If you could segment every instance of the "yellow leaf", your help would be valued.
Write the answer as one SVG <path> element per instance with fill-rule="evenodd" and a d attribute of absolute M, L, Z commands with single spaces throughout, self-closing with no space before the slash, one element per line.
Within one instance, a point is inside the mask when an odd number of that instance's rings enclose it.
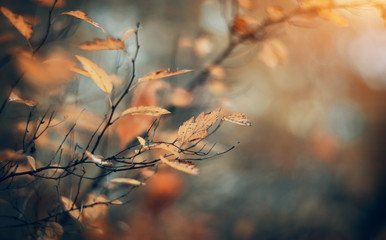
<path fill-rule="evenodd" d="M 10 96 L 8 101 L 13 102 L 20 103 L 24 104 L 28 106 L 33 106 L 37 104 L 34 101 L 30 100 L 24 100 L 22 99 L 13 92 L 11 92 Z"/>
<path fill-rule="evenodd" d="M 127 178 L 116 178 L 111 180 L 111 183 L 120 184 L 125 184 L 132 185 L 136 186 L 145 185 L 145 183 L 142 183 L 142 182 L 135 179 Z"/>
<path fill-rule="evenodd" d="M 318 11 L 319 18 L 320 17 L 333 23 L 339 26 L 347 26 L 347 20 L 340 15 L 331 11 L 330 9 L 322 9 Z"/>
<path fill-rule="evenodd" d="M 137 107 L 133 107 L 126 109 L 123 113 L 122 111 L 121 116 L 128 115 L 128 114 L 135 115 L 143 115 L 158 116 L 166 114 L 170 114 L 171 113 L 167 110 L 159 107 L 151 106 L 139 106 Z"/>
<path fill-rule="evenodd" d="M 259 53 L 259 57 L 268 67 L 273 68 L 279 64 L 285 64 L 287 61 L 287 55 L 288 55 L 286 46 L 279 40 L 277 39 L 270 39 L 264 42 L 262 51 Z"/>
<path fill-rule="evenodd" d="M 111 92 L 112 88 L 112 84 L 109 77 L 105 71 L 101 68 L 94 62 L 82 56 L 76 55 L 75 56 L 83 66 L 85 70 L 89 73 L 91 78 L 97 85 L 101 89 L 108 94 Z"/>
<path fill-rule="evenodd" d="M 245 114 L 241 113 L 234 113 L 223 117 L 224 120 L 229 122 L 241 125 L 247 126 L 251 126 L 251 125 L 250 121 L 246 118 Z"/>
<path fill-rule="evenodd" d="M 141 145 L 141 146 L 145 146 L 146 144 L 146 140 L 139 136 L 137 136 L 137 138 L 139 142 Z"/>
<path fill-rule="evenodd" d="M 28 41 L 32 36 L 32 32 L 33 32 L 31 24 L 27 23 L 23 17 L 23 16 L 16 14 L 15 14 L 11 11 L 8 9 L 4 7 L 1 7 L 0 9 L 1 11 L 6 17 L 15 27 Z"/>
<path fill-rule="evenodd" d="M 31 0 L 34 2 L 40 5 L 48 7 L 52 7 L 55 1 L 56 0 Z M 65 6 L 66 4 L 66 0 L 57 0 L 56 5 L 55 3 L 55 7 L 56 7 L 60 8 Z"/>
<path fill-rule="evenodd" d="M 71 70 L 72 71 L 74 72 L 85 76 L 91 78 L 91 75 L 86 71 L 85 70 L 74 67 L 72 67 Z"/>
<path fill-rule="evenodd" d="M 99 24 L 95 22 L 92 18 L 88 17 L 86 12 L 79 10 L 75 10 L 77 11 L 70 11 L 61 13 L 59 16 L 62 15 L 68 15 L 73 16 L 75 17 L 83 20 L 90 23 L 95 26 L 99 28 L 104 32 L 104 30 Z"/>
<path fill-rule="evenodd" d="M 75 219 L 80 220 L 80 211 L 78 209 L 74 209 L 71 207 L 75 206 L 73 207 L 77 208 L 73 201 L 63 196 L 61 196 L 60 199 L 63 205 L 63 208 L 67 211 L 68 211 L 71 216 Z"/>
<path fill-rule="evenodd" d="M 160 156 L 160 160 L 167 165 L 180 171 L 187 173 L 191 175 L 199 175 L 199 169 L 195 167 L 195 165 L 191 163 L 186 162 L 174 161 L 170 161 L 164 157 L 162 156 Z"/>
<path fill-rule="evenodd" d="M 219 108 L 209 113 L 202 113 L 197 117 L 195 122 L 193 117 L 186 121 L 180 126 L 178 131 L 177 142 L 178 142 L 182 145 L 186 143 L 201 139 L 206 137 L 208 133 L 208 128 L 214 124 L 218 120 L 220 113 L 221 109 Z"/>
<path fill-rule="evenodd" d="M 154 72 L 147 75 L 146 76 L 139 79 L 138 82 L 139 83 L 152 80 L 169 77 L 172 76 L 189 72 L 193 71 L 192 70 L 188 70 L 170 71 L 172 72 L 165 70 L 160 70 L 155 72 Z"/>
<path fill-rule="evenodd" d="M 104 40 L 105 39 L 95 39 L 94 42 L 88 42 L 80 45 L 77 47 L 83 50 L 121 50 L 125 51 L 126 48 L 124 42 L 118 39 L 112 38 L 113 37 L 108 37 Z"/>
<path fill-rule="evenodd" d="M 130 28 L 132 29 L 127 29 L 124 33 L 122 37 L 122 41 L 124 42 L 133 34 L 139 30 L 136 28 Z"/>

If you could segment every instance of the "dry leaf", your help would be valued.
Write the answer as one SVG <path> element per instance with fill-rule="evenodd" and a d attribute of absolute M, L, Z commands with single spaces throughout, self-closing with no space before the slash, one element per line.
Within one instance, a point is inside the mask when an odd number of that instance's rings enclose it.
<path fill-rule="evenodd" d="M 136 186 L 145 185 L 145 183 L 143 183 L 140 181 L 135 179 L 127 178 L 116 178 L 111 180 L 111 183 L 120 184 L 125 184 L 132 185 Z"/>
<path fill-rule="evenodd" d="M 287 57 L 288 55 L 286 46 L 279 40 L 277 39 L 270 39 L 264 42 L 262 51 L 259 53 L 259 57 L 268 67 L 273 68 L 279 64 L 285 64 L 287 61 Z"/>
<path fill-rule="evenodd" d="M 33 57 L 30 52 L 22 49 L 14 49 L 13 54 L 16 59 L 16 63 L 21 72 L 25 72 L 25 78 L 29 83 L 34 85 L 39 88 L 44 87 L 56 87 L 73 80 L 74 72 L 70 70 L 75 66 L 75 62 L 73 61 L 71 57 L 62 51 L 53 51 L 45 60 L 41 59 L 37 56 Z"/>
<path fill-rule="evenodd" d="M 193 117 L 183 123 L 179 128 L 178 132 L 177 141 L 181 146 L 186 143 L 201 139 L 206 137 L 208 133 L 208 128 L 218 121 L 216 120 L 218 120 L 220 113 L 220 108 L 217 109 L 209 113 L 202 113 L 197 117 L 195 122 Z"/>
<path fill-rule="evenodd" d="M 170 71 L 172 72 L 165 70 L 160 70 L 151 73 L 147 75 L 146 76 L 139 79 L 138 82 L 139 83 L 148 81 L 153 80 L 164 78 L 176 75 L 182 74 L 187 72 L 191 72 L 193 70 L 188 70 Z"/>
<path fill-rule="evenodd" d="M 82 56 L 76 55 L 74 56 L 80 61 L 84 68 L 90 75 L 91 79 L 96 83 L 98 87 L 108 94 L 111 92 L 112 88 L 112 84 L 110 79 L 106 72 L 101 68 L 94 62 L 89 59 Z"/>
<path fill-rule="evenodd" d="M 132 114 L 121 117 L 115 125 L 116 126 L 115 130 L 119 138 L 121 146 L 122 147 L 134 140 L 138 136 L 143 134 L 152 124 L 154 120 L 154 116 L 142 115 L 130 115 Z M 137 86 L 133 94 L 134 95 L 132 100 L 131 107 L 140 106 L 158 106 L 157 93 L 158 91 L 169 86 L 169 84 L 164 81 L 160 80 L 152 80 L 154 81 L 149 81 Z"/>
<path fill-rule="evenodd" d="M 77 208 L 73 201 L 63 196 L 61 196 L 60 199 L 63 205 L 64 209 L 64 210 L 68 211 L 69 214 L 75 219 L 79 220 L 80 218 L 80 211 L 77 209 L 73 210 L 72 207 L 75 206 L 73 207 Z"/>
<path fill-rule="evenodd" d="M 190 92 L 185 89 L 178 87 L 173 89 L 171 94 L 169 97 L 170 104 L 174 106 L 181 107 L 187 106 L 191 104 L 194 99 L 194 95 Z"/>
<path fill-rule="evenodd" d="M 112 201 L 111 200 L 111 204 L 117 205 L 121 205 L 124 203 L 118 199 L 116 199 Z"/>
<path fill-rule="evenodd" d="M 160 144 L 155 144 L 157 145 L 150 147 L 153 149 L 163 149 L 167 151 L 169 153 L 171 153 L 177 156 L 178 156 L 179 152 L 178 153 L 178 148 L 177 148 L 174 146 L 170 144 L 162 143 Z"/>
<path fill-rule="evenodd" d="M 331 11 L 330 9 L 322 9 L 317 11 L 319 16 L 320 17 L 335 24 L 339 26 L 347 26 L 347 20 L 340 15 Z"/>
<path fill-rule="evenodd" d="M 83 50 L 121 50 L 125 51 L 126 49 L 126 47 L 123 41 L 110 37 L 105 38 L 107 39 L 96 39 L 92 42 L 88 42 L 80 45 L 77 47 Z"/>
<path fill-rule="evenodd" d="M 104 30 L 99 24 L 95 22 L 92 18 L 88 17 L 86 12 L 79 10 L 75 10 L 77 11 L 70 11 L 61 13 L 59 16 L 62 15 L 68 15 L 73 16 L 75 17 L 83 20 L 90 23 L 95 26 L 99 28 L 104 32 Z"/>
<path fill-rule="evenodd" d="M 146 140 L 139 136 L 137 136 L 137 138 L 142 147 L 146 145 Z"/>
<path fill-rule="evenodd" d="M 124 42 L 129 38 L 130 38 L 131 35 L 138 31 L 138 28 L 130 28 L 132 29 L 127 29 L 124 33 L 122 37 L 122 41 Z"/>
<path fill-rule="evenodd" d="M 26 156 L 28 162 L 31 167 L 35 172 L 36 170 L 36 160 L 31 156 Z"/>
<path fill-rule="evenodd" d="M 241 113 L 234 113 L 223 117 L 224 120 L 229 122 L 241 125 L 247 126 L 251 126 L 251 122 L 247 119 L 245 114 Z"/>
<path fill-rule="evenodd" d="M 74 72 L 85 76 L 91 78 L 91 75 L 86 71 L 85 70 L 74 67 L 70 69 L 72 70 L 70 71 L 73 71 Z"/>
<path fill-rule="evenodd" d="M 28 23 L 21 15 L 15 14 L 11 11 L 8 9 L 4 7 L 1 7 L 0 9 L 1 11 L 6 17 L 16 28 L 28 41 L 32 36 L 32 32 L 33 32 L 31 24 Z"/>
<path fill-rule="evenodd" d="M 91 161 L 92 162 L 99 165 L 113 165 L 113 163 L 111 162 L 105 161 L 103 157 L 98 155 L 95 155 L 90 152 L 86 150 L 85 153 L 85 154 Z"/>
<path fill-rule="evenodd" d="M 55 1 L 56 0 L 31 0 L 34 2 L 38 4 L 43 6 L 52 7 Z M 57 0 L 56 5 L 55 3 L 55 7 L 56 7 L 60 8 L 65 6 L 66 4 L 66 0 Z"/>
<path fill-rule="evenodd" d="M 266 11 L 270 20 L 275 21 L 277 21 L 281 19 L 285 16 L 282 8 L 278 6 L 271 6 L 267 8 Z"/>
<path fill-rule="evenodd" d="M 195 165 L 189 162 L 171 161 L 170 161 L 162 156 L 160 156 L 160 160 L 164 163 L 171 167 L 183 172 L 187 173 L 191 175 L 199 175 L 199 169 L 195 167 Z"/>
<path fill-rule="evenodd" d="M 127 109 L 121 113 L 121 116 L 128 115 L 128 114 L 135 115 L 145 115 L 154 116 L 158 116 L 166 114 L 170 114 L 171 113 L 167 110 L 159 107 L 151 106 L 140 106 L 136 107 L 132 107 L 128 109 Z"/>
<path fill-rule="evenodd" d="M 33 106 L 37 104 L 33 101 L 31 100 L 24 100 L 22 99 L 13 92 L 11 92 L 9 99 L 10 102 L 13 102 L 25 104 L 25 105 L 30 106 L 32 107 Z"/>

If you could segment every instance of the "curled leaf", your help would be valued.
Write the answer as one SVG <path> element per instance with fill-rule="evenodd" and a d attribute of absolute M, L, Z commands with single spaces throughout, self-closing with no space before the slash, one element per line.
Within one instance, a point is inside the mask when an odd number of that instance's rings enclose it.
<path fill-rule="evenodd" d="M 1 7 L 0 10 L 5 16 L 26 39 L 29 40 L 32 36 L 32 32 L 33 32 L 31 24 L 28 23 L 21 15 L 15 14 L 10 10 L 5 7 Z"/>
<path fill-rule="evenodd" d="M 159 107 L 151 106 L 139 106 L 137 107 L 133 107 L 126 109 L 123 113 L 122 111 L 121 116 L 128 115 L 128 114 L 135 115 L 143 115 L 158 116 L 166 114 L 170 114 L 171 113 L 167 110 Z"/>
<path fill-rule="evenodd" d="M 140 181 L 135 179 L 127 178 L 116 178 L 111 180 L 111 183 L 120 184 L 125 184 L 132 185 L 136 186 L 145 185 L 145 183 L 143 183 Z"/>
<path fill-rule="evenodd" d="M 199 175 L 199 169 L 195 167 L 195 165 L 189 162 L 174 161 L 170 161 L 164 157 L 162 156 L 160 156 L 160 160 L 167 165 L 180 171 L 187 173 L 191 175 Z"/>
<path fill-rule="evenodd" d="M 96 64 L 96 63 L 85 57 L 77 55 L 75 55 L 75 56 L 83 66 L 85 70 L 89 73 L 92 80 L 96 83 L 98 87 L 108 94 L 111 92 L 112 88 L 112 84 L 109 77 L 105 71 Z"/>
<path fill-rule="evenodd" d="M 139 83 L 143 82 L 157 79 L 164 78 L 181 74 L 189 72 L 193 71 L 192 70 L 188 70 L 170 71 L 172 72 L 165 70 L 159 70 L 155 72 L 153 72 L 139 79 L 138 82 Z"/>
<path fill-rule="evenodd" d="M 247 119 L 245 114 L 241 113 L 234 113 L 223 117 L 224 120 L 229 122 L 245 126 L 251 126 L 251 122 Z"/>
<path fill-rule="evenodd" d="M 95 22 L 92 18 L 88 17 L 86 12 L 80 10 L 76 10 L 74 11 L 70 11 L 61 13 L 59 16 L 62 15 L 69 15 L 83 20 L 90 23 L 95 26 L 99 28 L 104 32 L 104 30 L 99 24 Z"/>
<path fill-rule="evenodd" d="M 96 39 L 92 42 L 88 42 L 80 45 L 77 47 L 83 50 L 90 50 L 88 51 L 97 50 L 121 50 L 125 51 L 126 47 L 123 41 L 121 40 L 110 37 L 105 38 L 107 39 Z"/>

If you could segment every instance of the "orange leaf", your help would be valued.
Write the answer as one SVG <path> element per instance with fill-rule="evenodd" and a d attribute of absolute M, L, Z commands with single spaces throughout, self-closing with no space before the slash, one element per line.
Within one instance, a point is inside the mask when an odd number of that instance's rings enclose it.
<path fill-rule="evenodd" d="M 89 73 L 92 80 L 96 83 L 98 87 L 108 94 L 111 92 L 112 88 L 112 84 L 109 77 L 105 71 L 101 68 L 94 62 L 82 56 L 76 55 L 75 56 L 83 66 L 85 70 Z"/>
<path fill-rule="evenodd" d="M 147 81 L 159 79 L 181 74 L 188 72 L 190 72 L 193 70 L 186 70 L 172 71 L 172 72 L 165 70 L 158 70 L 158 71 L 151 73 L 147 75 L 146 76 L 139 79 L 138 82 L 139 83 Z"/>
<path fill-rule="evenodd" d="M 221 109 L 219 108 L 209 113 L 202 113 L 197 117 L 195 121 L 193 117 L 183 123 L 183 125 L 179 127 L 177 141 L 178 142 L 182 145 L 188 142 L 190 142 L 201 139 L 206 137 L 208 133 L 208 128 L 214 124 L 218 120 L 220 113 Z"/>
<path fill-rule="evenodd" d="M 166 114 L 170 114 L 171 113 L 167 110 L 159 107 L 151 106 L 140 106 L 136 107 L 132 107 L 122 112 L 121 115 L 122 116 L 129 114 L 134 115 L 145 115 L 154 116 L 158 116 Z"/>
<path fill-rule="evenodd" d="M 33 32 L 31 24 L 27 23 L 23 17 L 23 16 L 16 14 L 15 14 L 11 11 L 8 9 L 4 7 L 1 7 L 0 9 L 1 11 L 6 17 L 15 27 L 28 41 L 32 36 L 32 32 Z"/>
<path fill-rule="evenodd" d="M 30 100 L 24 100 L 22 99 L 13 92 L 11 92 L 9 99 L 10 102 L 15 102 L 24 104 L 28 106 L 33 106 L 37 104 L 34 101 Z"/>
<path fill-rule="evenodd" d="M 52 7 L 55 1 L 56 0 L 31 0 L 34 2 L 40 5 L 48 7 Z M 60 8 L 65 6 L 66 4 L 66 0 L 57 0 L 56 5 L 55 3 L 55 7 L 56 7 Z"/>
<path fill-rule="evenodd" d="M 111 37 L 107 37 L 105 40 L 101 39 L 95 39 L 94 42 L 88 42 L 80 45 L 77 47 L 83 50 L 121 50 L 125 51 L 126 47 L 123 41 Z"/>
<path fill-rule="evenodd" d="M 68 15 L 73 16 L 75 17 L 83 20 L 90 23 L 95 26 L 99 28 L 104 32 L 104 30 L 99 24 L 95 22 L 92 18 L 88 17 L 86 12 L 79 10 L 75 10 L 77 11 L 70 11 L 61 13 L 59 16 L 62 15 Z"/>
<path fill-rule="evenodd" d="M 25 72 L 25 77 L 28 83 L 32 84 L 39 88 L 47 86 L 53 87 L 54 86 L 59 86 L 73 79 L 74 74 L 71 70 L 75 65 L 75 63 L 70 56 L 65 53 L 61 51 L 55 51 L 51 52 L 49 57 L 44 61 L 37 56 L 32 56 L 31 52 L 25 50 L 19 49 L 13 50 L 13 54 L 16 59 L 16 63 L 21 72 Z"/>
<path fill-rule="evenodd" d="M 191 163 L 187 162 L 174 161 L 170 161 L 162 156 L 160 156 L 160 160 L 167 165 L 180 171 L 187 173 L 191 175 L 199 175 L 199 169 L 195 167 L 195 165 Z"/>
<path fill-rule="evenodd" d="M 247 126 L 251 126 L 251 125 L 250 121 L 246 118 L 245 114 L 241 113 L 234 113 L 223 117 L 224 120 L 229 122 L 241 125 Z"/>

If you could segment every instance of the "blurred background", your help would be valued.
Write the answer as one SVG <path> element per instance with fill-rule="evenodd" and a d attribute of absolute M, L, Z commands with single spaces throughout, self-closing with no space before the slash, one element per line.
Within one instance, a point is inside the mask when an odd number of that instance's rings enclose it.
<path fill-rule="evenodd" d="M 285 23 L 268 31 L 270 38 L 280 42 L 280 58 L 270 64 L 262 54 L 264 43 L 248 42 L 238 48 L 219 66 L 214 66 L 206 84 L 195 89 L 193 104 L 175 110 L 176 117 L 170 125 L 176 127 L 192 116 L 220 105 L 226 110 L 245 113 L 252 122 L 252 127 L 247 127 L 224 123 L 219 131 L 207 140 L 221 150 L 237 145 L 235 149 L 225 155 L 197 163 L 201 173 L 197 178 L 163 168 L 147 182 L 147 186 L 136 189 L 131 195 L 132 201 L 124 207 L 113 207 L 102 228 L 104 233 L 89 231 L 78 238 L 103 239 L 170 239 L 386 239 L 385 137 L 386 132 L 386 29 L 377 8 L 356 8 L 339 12 L 348 20 L 348 26 L 340 27 L 320 19 L 301 19 L 297 22 Z M 120 37 L 126 29 L 142 24 L 139 32 L 141 48 L 137 63 L 138 77 L 160 68 L 199 70 L 210 63 L 226 46 L 228 39 L 228 28 L 236 11 L 236 2 L 215 0 L 176 0 L 98 1 L 69 1 L 65 9 L 82 9 L 105 29 L 108 36 Z M 286 10 L 296 7 L 296 1 L 241 1 L 238 12 L 259 21 L 266 17 L 266 8 L 275 4 Z M 66 40 L 75 45 L 103 36 L 101 32 L 82 22 Z M 116 66 L 115 55 L 105 52 L 88 55 L 108 69 Z M 185 87 L 194 74 L 170 80 L 173 84 Z M 24 2 L 1 1 L 1 4 L 23 11 Z M 45 14 L 46 8 L 36 7 L 33 14 Z M 63 235 L 64 239 L 72 235 Z"/>

